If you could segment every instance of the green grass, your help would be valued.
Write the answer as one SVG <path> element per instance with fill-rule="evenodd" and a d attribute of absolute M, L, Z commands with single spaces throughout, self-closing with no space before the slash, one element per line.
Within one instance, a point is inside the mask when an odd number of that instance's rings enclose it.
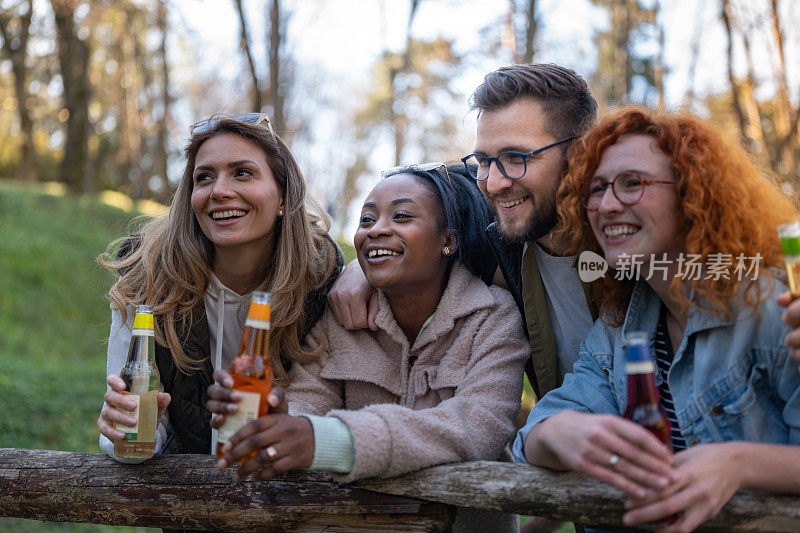
<path fill-rule="evenodd" d="M 131 215 L 91 200 L 49 196 L 4 183 L 0 189 L 0 226 L 4 229 L 0 243 L 0 405 L 0 447 L 35 448 L 76 451 L 99 451 L 97 443 L 98 431 L 92 422 L 96 419 L 105 389 L 105 339 L 108 334 L 109 308 L 104 296 L 111 278 L 95 264 L 94 258 L 112 238 L 123 233 Z"/>
<path fill-rule="evenodd" d="M 8 182 L 0 182 L 0 333 L 0 447 L 99 452 L 96 422 L 105 389 L 105 340 L 109 332 L 109 308 L 104 296 L 112 277 L 95 263 L 95 258 L 112 239 L 124 233 L 132 214 L 105 205 L 93 199 L 52 196 Z M 0 517 L 0 531 L 147 531 L 143 528 L 117 528 L 79 524 L 61 524 Z"/>

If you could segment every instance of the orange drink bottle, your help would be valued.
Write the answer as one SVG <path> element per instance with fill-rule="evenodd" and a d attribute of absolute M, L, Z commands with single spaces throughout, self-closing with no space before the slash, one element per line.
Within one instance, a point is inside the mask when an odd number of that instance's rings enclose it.
<path fill-rule="evenodd" d="M 254 292 L 251 301 L 239 349 L 229 369 L 234 383 L 233 388 L 243 396 L 239 402 L 239 409 L 236 413 L 226 415 L 225 423 L 219 430 L 216 452 L 217 459 L 222 457 L 221 449 L 234 433 L 250 422 L 268 413 L 267 397 L 272 387 L 272 372 L 268 350 L 269 343 L 271 298 L 268 292 Z"/>

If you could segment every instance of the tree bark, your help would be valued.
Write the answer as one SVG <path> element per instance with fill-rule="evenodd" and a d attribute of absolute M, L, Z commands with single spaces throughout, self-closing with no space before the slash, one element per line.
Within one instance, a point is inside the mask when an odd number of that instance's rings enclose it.
<path fill-rule="evenodd" d="M 25 182 L 32 182 L 37 180 L 37 162 L 35 148 L 33 141 L 33 122 L 29 111 L 33 108 L 32 97 L 27 90 L 27 78 L 28 70 L 25 64 L 27 55 L 29 32 L 33 9 L 33 0 L 25 0 L 19 3 L 27 10 L 24 14 L 13 14 L 10 8 L 3 8 L 0 12 L 0 33 L 3 39 L 2 54 L 10 59 L 14 76 L 14 87 L 17 106 L 17 112 L 20 125 L 20 150 L 15 172 L 16 179 Z"/>
<path fill-rule="evenodd" d="M 51 0 L 55 18 L 59 64 L 63 83 L 63 96 L 64 108 L 68 114 L 66 121 L 67 130 L 63 156 L 59 172 L 60 179 L 74 192 L 82 190 L 91 190 L 93 184 L 86 182 L 91 178 L 88 169 L 88 141 L 90 133 L 88 106 L 90 99 L 90 88 L 87 74 L 90 52 L 89 43 L 79 38 L 74 19 L 74 13 L 77 2 L 73 0 Z"/>

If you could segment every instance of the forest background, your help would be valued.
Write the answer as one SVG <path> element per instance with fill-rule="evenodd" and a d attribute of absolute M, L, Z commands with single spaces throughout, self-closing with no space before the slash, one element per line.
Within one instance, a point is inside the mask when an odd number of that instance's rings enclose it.
<path fill-rule="evenodd" d="M 486 73 L 512 62 L 554 62 L 574 69 L 588 80 L 603 112 L 616 105 L 631 103 L 706 116 L 744 146 L 764 171 L 780 181 L 785 194 L 795 197 L 800 187 L 800 0 L 87 0 L 0 0 L 0 399 L 0 446 L 98 452 L 96 421 L 105 388 L 105 340 L 110 322 L 105 294 L 113 278 L 93 262 L 109 241 L 127 232 L 127 224 L 136 214 L 157 214 L 168 201 L 184 167 L 181 152 L 192 123 L 213 114 L 260 110 L 271 115 L 276 128 L 291 146 L 312 192 L 334 218 L 334 233 L 344 245 L 353 237 L 357 209 L 381 170 L 403 163 L 455 160 L 473 149 L 475 117 L 468 109 L 468 97 Z M 0 518 L 0 530 L 38 531 L 37 522 Z"/>
<path fill-rule="evenodd" d="M 789 193 L 798 185 L 800 94 L 800 11 L 798 0 L 363 0 L 0 0 L 0 179 L 63 183 L 73 194 L 110 190 L 166 203 L 180 177 L 189 124 L 215 113 L 262 111 L 272 115 L 276 128 L 292 147 L 312 191 L 334 217 L 336 232 L 349 241 L 354 225 L 352 211 L 383 169 L 403 163 L 452 160 L 470 151 L 474 137 L 474 116 L 468 112 L 467 97 L 488 71 L 513 62 L 554 62 L 573 68 L 589 81 L 602 111 L 611 106 L 634 102 L 671 110 L 687 110 L 713 120 L 742 142 L 762 165 L 783 180 Z"/>

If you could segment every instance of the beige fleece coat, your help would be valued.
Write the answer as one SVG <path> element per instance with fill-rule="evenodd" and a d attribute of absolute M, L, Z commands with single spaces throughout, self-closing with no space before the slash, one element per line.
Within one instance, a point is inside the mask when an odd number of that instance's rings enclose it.
<path fill-rule="evenodd" d="M 321 356 L 312 363 L 292 366 L 292 383 L 286 392 L 293 412 L 334 416 L 346 422 L 354 440 L 355 460 L 350 474 L 333 476 L 343 482 L 369 477 L 390 477 L 437 464 L 482 460 L 499 460 L 514 431 L 514 421 L 520 405 L 523 369 L 529 350 L 519 312 L 510 293 L 496 286 L 487 286 L 457 262 L 453 267 L 447 286 L 432 319 L 411 344 L 395 320 L 385 295 L 379 291 L 378 331 L 349 331 L 338 325 L 329 309 L 310 334 L 308 343 L 326 347 Z M 484 526 L 505 530 L 512 524 L 508 515 L 498 524 L 499 513 L 473 513 L 469 518 L 469 529 L 478 530 Z M 467 516 L 460 509 L 456 527 Z M 490 521 L 480 521 L 479 514 Z"/>

